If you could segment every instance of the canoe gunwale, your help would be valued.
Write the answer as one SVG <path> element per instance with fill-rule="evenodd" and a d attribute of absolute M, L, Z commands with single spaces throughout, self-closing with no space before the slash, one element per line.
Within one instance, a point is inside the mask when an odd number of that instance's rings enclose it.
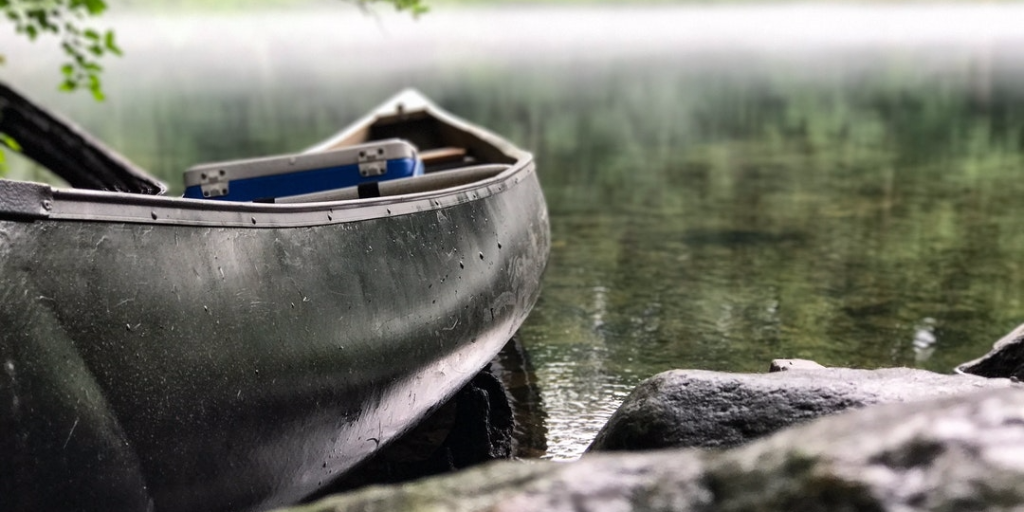
<path fill-rule="evenodd" d="M 386 197 L 297 204 L 231 203 L 198 199 L 189 199 L 68 189 L 52 189 L 45 215 L 39 214 L 36 219 L 119 222 L 137 224 L 160 224 L 257 228 L 300 227 L 327 225 L 398 216 L 427 210 L 443 208 L 496 195 L 514 186 L 536 171 L 532 158 L 526 158 L 494 177 L 474 183 L 433 191 Z M 0 219 L 5 218 L 7 213 L 0 209 Z M 21 219 L 30 215 L 20 214 Z"/>
<path fill-rule="evenodd" d="M 393 121 L 404 116 L 428 116 L 513 160 L 508 169 L 494 176 L 471 183 L 441 189 L 384 197 L 295 204 L 243 203 L 79 189 L 53 188 L 48 185 L 0 180 L 0 220 L 52 220 L 114 222 L 134 224 L 210 226 L 245 228 L 309 227 L 384 218 L 447 207 L 492 196 L 518 184 L 535 172 L 533 156 L 493 133 L 455 117 L 434 105 L 416 91 L 408 90 L 400 93 L 363 119 L 307 151 L 323 151 L 368 130 L 376 123 Z"/>

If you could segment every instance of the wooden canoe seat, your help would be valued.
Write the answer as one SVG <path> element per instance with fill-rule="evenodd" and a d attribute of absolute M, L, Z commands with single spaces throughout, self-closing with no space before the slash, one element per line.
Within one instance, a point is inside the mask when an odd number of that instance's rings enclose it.
<path fill-rule="evenodd" d="M 446 163 L 460 161 L 466 157 L 468 151 L 464 148 L 452 147 L 444 147 L 420 151 L 420 158 L 426 166 Z"/>

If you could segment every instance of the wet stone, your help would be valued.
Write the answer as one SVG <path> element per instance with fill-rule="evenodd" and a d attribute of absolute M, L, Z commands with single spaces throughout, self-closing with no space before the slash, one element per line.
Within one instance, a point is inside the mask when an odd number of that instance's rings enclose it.
<path fill-rule="evenodd" d="M 398 486 L 372 487 L 322 500 L 300 508 L 303 512 L 444 510 L 454 512 L 541 510 L 551 512 L 595 512 L 637 510 L 787 512 L 793 510 L 818 511 L 987 511 L 1020 510 L 1024 505 L 1024 459 L 1011 455 L 1024 452 L 1024 392 L 1016 389 L 999 389 L 915 402 L 891 404 L 851 411 L 792 428 L 755 443 L 725 451 L 676 449 L 639 453 L 592 454 L 572 463 L 536 462 L 503 462 Z"/>
<path fill-rule="evenodd" d="M 1011 378 L 1017 380 L 1024 380 L 1024 323 L 1013 330 L 995 343 L 992 350 L 987 354 L 977 359 L 962 364 L 957 367 L 957 371 L 959 372 L 994 378 Z"/>
<path fill-rule="evenodd" d="M 779 372 L 763 374 L 740 374 L 692 370 L 677 370 L 661 373 L 643 382 L 631 393 L 598 434 L 588 451 L 645 450 L 672 447 L 731 447 L 770 434 L 789 426 L 816 418 L 867 405 L 920 400 L 973 392 L 983 388 L 994 389 L 1018 386 L 1007 379 L 987 379 L 966 375 L 944 375 L 922 370 L 903 368 L 868 370 L 834 368 Z"/>

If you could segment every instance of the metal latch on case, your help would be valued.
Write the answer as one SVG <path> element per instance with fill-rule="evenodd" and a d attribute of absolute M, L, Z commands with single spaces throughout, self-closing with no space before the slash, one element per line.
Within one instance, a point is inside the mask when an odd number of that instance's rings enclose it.
<path fill-rule="evenodd" d="M 223 196 L 228 194 L 229 190 L 229 180 L 227 179 L 225 170 L 222 169 L 217 171 L 210 171 L 202 173 L 200 177 L 200 187 L 204 198 L 210 198 Z"/>
<path fill-rule="evenodd" d="M 384 148 L 378 148 L 374 150 L 366 150 L 360 151 L 358 157 L 360 177 L 366 177 L 379 176 L 385 174 L 387 170 L 387 163 L 384 157 Z"/>

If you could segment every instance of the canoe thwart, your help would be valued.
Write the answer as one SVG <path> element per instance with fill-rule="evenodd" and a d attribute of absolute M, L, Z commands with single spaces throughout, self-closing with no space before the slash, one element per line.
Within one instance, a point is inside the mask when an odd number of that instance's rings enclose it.
<path fill-rule="evenodd" d="M 460 161 L 466 157 L 468 151 L 464 148 L 452 147 L 442 147 L 423 151 L 419 154 L 424 165 L 430 165 L 444 163 L 448 163 L 454 161 Z"/>

